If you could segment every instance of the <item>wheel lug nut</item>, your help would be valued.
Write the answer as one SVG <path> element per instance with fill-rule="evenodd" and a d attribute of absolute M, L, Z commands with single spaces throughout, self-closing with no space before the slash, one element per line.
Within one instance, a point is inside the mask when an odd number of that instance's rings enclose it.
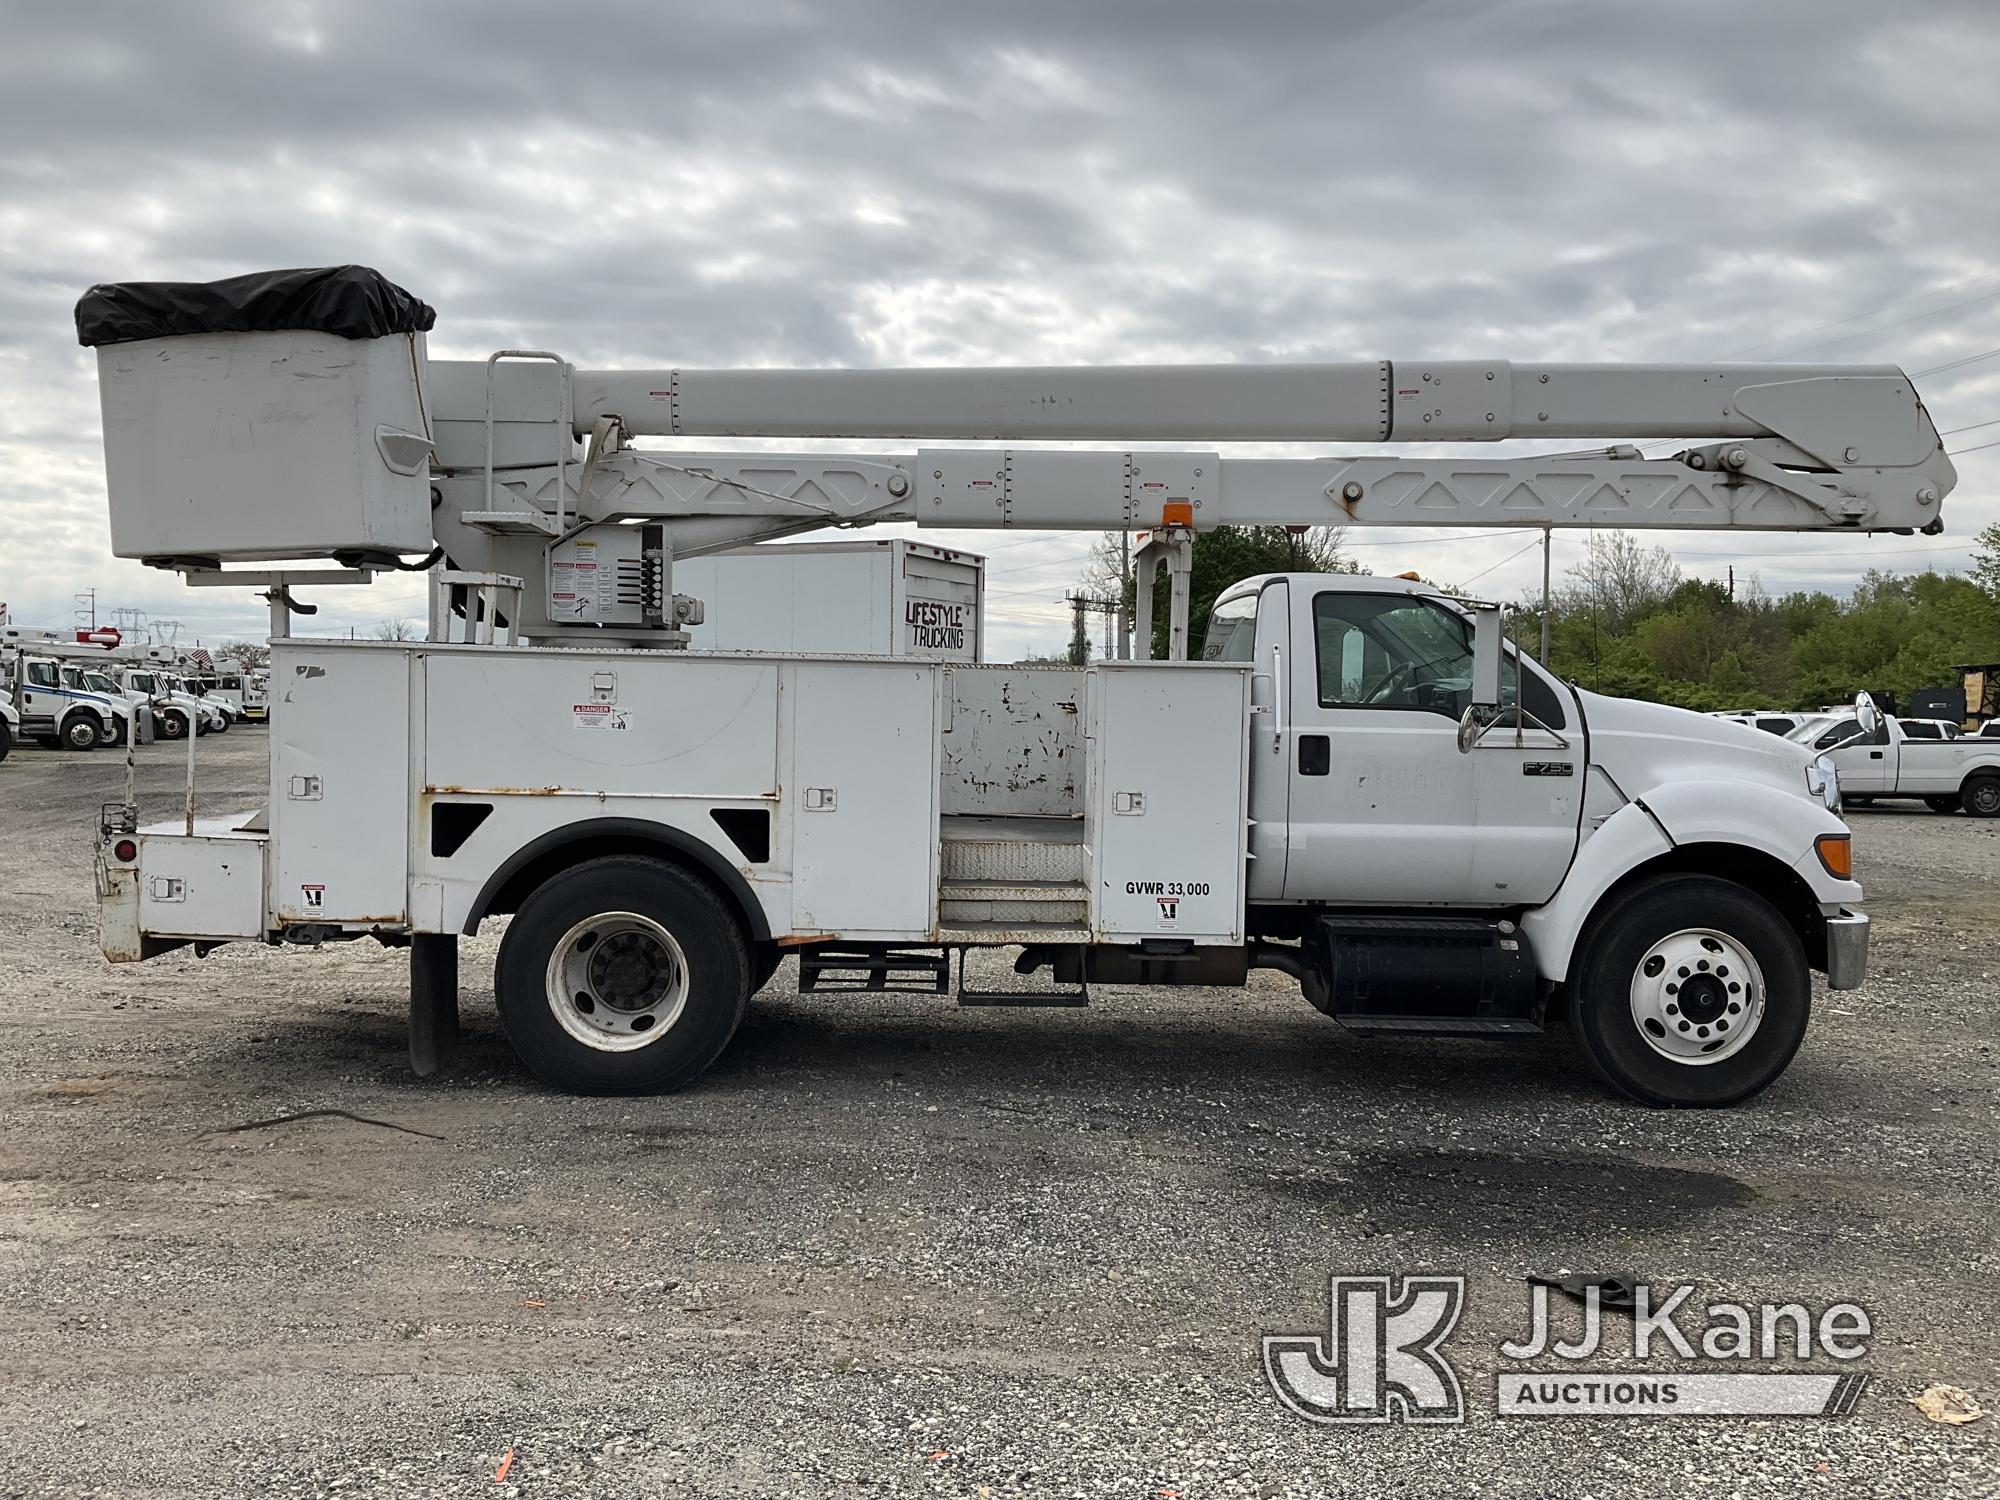
<path fill-rule="evenodd" d="M 1729 1013 L 1733 1015 L 1740 1013 L 1741 1007 L 1738 1003 L 1732 1002 L 1728 1007 Z"/>
<path fill-rule="evenodd" d="M 1678 1023 L 1678 1029 L 1683 1032 L 1687 1032 L 1690 1028 L 1690 1023 L 1684 1019 Z"/>

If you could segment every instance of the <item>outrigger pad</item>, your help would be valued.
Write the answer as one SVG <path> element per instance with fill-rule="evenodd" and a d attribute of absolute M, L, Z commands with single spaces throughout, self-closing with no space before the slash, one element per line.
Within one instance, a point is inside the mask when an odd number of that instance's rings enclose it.
<path fill-rule="evenodd" d="M 370 339 L 431 330 L 435 322 L 435 310 L 370 267 L 345 266 L 260 272 L 208 283 L 152 282 L 99 284 L 90 288 L 78 302 L 75 312 L 79 343 L 90 347 L 172 336 L 298 330 L 329 333 L 348 339 Z"/>
<path fill-rule="evenodd" d="M 428 1077 L 436 1073 L 455 1051 L 459 1041 L 457 936 L 450 934 L 414 934 L 410 943 L 410 1011 L 409 1046 L 411 1067 L 418 1077 Z"/>

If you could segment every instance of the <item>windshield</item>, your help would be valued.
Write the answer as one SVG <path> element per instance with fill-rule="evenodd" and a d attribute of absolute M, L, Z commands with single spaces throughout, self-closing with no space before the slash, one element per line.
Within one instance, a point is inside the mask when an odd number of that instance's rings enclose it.
<path fill-rule="evenodd" d="M 1801 721 L 1798 725 L 1784 735 L 1785 739 L 1795 742 L 1806 743 L 1816 738 L 1821 731 L 1833 722 L 1832 716 L 1814 716 Z"/>
<path fill-rule="evenodd" d="M 157 686 L 153 673 L 131 673 L 130 680 L 138 690 L 148 693 L 156 692 Z"/>
<path fill-rule="evenodd" d="M 105 694 L 114 694 L 116 690 L 108 677 L 99 673 L 85 673 L 85 680 L 91 690 Z"/>

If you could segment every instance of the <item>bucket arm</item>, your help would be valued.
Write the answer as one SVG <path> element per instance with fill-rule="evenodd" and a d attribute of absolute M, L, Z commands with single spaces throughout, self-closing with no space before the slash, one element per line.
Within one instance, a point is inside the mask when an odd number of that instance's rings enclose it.
<path fill-rule="evenodd" d="M 1912 384 L 1895 366 L 1690 365 L 1512 366 L 1506 362 L 898 371 L 571 371 L 559 363 L 501 365 L 432 363 L 440 461 L 449 479 L 478 480 L 479 496 L 448 488 L 448 509 L 477 529 L 514 516 L 546 533 L 578 520 L 678 520 L 681 554 L 784 532 L 891 520 L 950 528 L 1143 529 L 1176 518 L 1195 524 L 1507 525 L 1894 531 L 1932 530 L 1956 477 Z M 649 453 L 624 446 L 636 436 L 1034 441 L 1464 443 L 1526 438 L 1683 440 L 1680 452 L 1650 459 L 1628 444 L 1538 457 L 1225 458 L 1213 450 L 920 448 L 905 453 Z"/>

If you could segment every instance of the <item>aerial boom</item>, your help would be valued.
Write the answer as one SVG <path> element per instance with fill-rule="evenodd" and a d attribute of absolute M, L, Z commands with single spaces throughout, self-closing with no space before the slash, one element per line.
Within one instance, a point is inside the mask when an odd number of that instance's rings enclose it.
<path fill-rule="evenodd" d="M 519 595 L 507 617 L 530 636 L 621 627 L 634 640 L 673 644 L 688 607 L 670 592 L 673 559 L 818 529 L 898 522 L 933 528 L 1193 532 L 1219 525 L 1510 526 L 1934 532 L 1956 476 L 1912 382 L 1894 365 L 1512 363 L 1504 360 L 1370 360 L 1339 363 L 899 370 L 578 370 L 552 350 L 503 350 L 480 362 L 427 359 L 432 309 L 363 268 L 259 276 L 193 289 L 164 284 L 95 287 L 79 306 L 79 338 L 99 351 L 114 550 L 217 584 L 244 581 L 224 563 L 333 559 L 347 571 L 312 581 L 351 581 L 433 550 L 464 587 Z M 1350 455 L 1236 456 L 1224 444 L 1357 445 Z M 744 452 L 728 443 L 811 438 L 810 451 Z M 281 627 L 293 573 L 262 576 Z M 577 579 L 593 579 L 602 612 L 577 614 Z M 1547 443 L 1543 453 L 1477 451 L 1503 441 Z M 875 442 L 920 444 L 906 451 L 832 451 Z M 671 439 L 681 450 L 636 449 L 643 438 Z"/>

